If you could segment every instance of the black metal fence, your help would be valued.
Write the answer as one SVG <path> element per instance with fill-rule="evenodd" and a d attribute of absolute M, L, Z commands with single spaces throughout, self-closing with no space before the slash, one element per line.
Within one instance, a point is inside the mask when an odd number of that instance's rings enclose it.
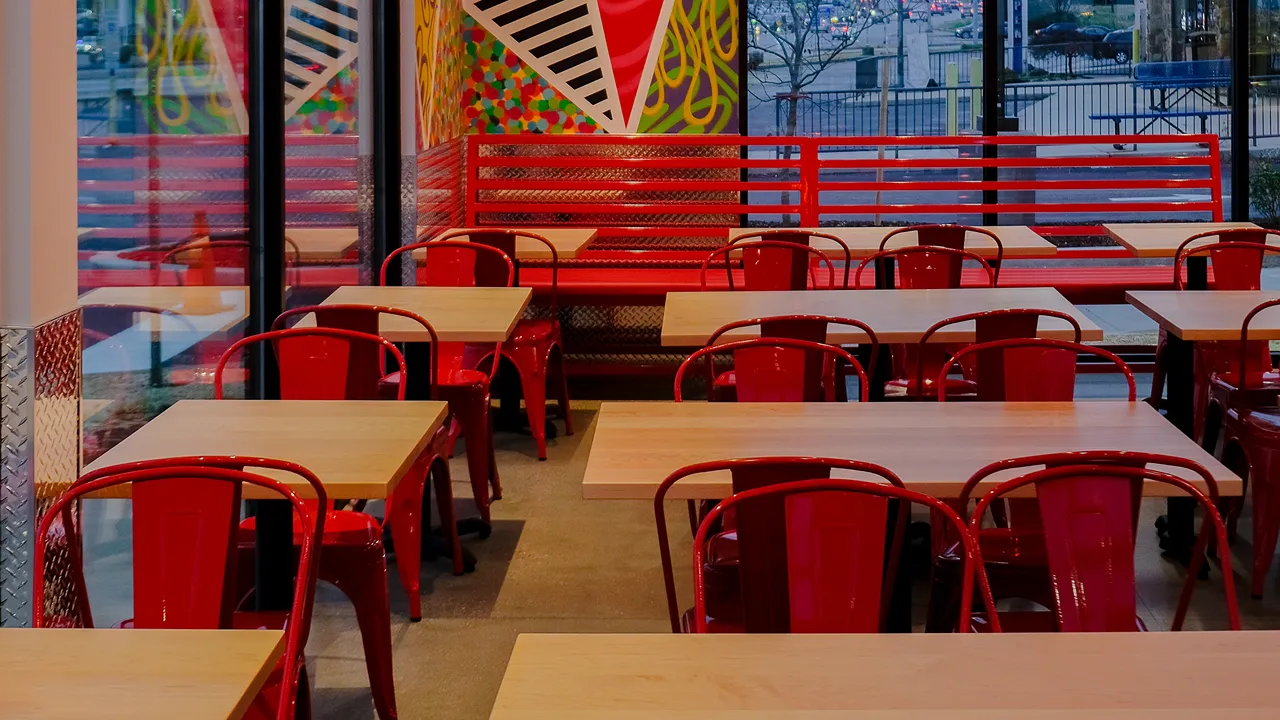
<path fill-rule="evenodd" d="M 1227 87 L 1186 88 L 1174 84 L 1163 86 L 1140 85 L 1131 79 L 1091 80 L 1009 83 L 1005 85 L 1007 114 L 1019 118 L 1019 130 L 1034 135 L 1105 135 L 1119 133 L 1215 133 L 1224 139 L 1231 136 Z M 849 136 L 868 135 L 941 135 L 980 131 L 976 110 L 980 105 L 981 87 L 965 83 L 955 87 L 889 88 L 884 95 L 879 89 L 811 92 L 796 100 L 795 135 Z M 1253 78 L 1250 122 L 1252 139 L 1280 137 L 1280 75 Z M 783 95 L 775 99 L 775 133 L 779 135 L 791 134 L 789 125 L 790 99 Z M 1162 117 L 1134 117 L 1140 115 L 1158 115 Z M 955 123 L 948 123 L 951 112 Z"/>

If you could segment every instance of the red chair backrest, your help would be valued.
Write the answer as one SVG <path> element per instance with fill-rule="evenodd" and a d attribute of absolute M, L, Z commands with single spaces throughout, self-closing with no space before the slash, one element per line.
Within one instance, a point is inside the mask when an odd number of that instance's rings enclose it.
<path fill-rule="evenodd" d="M 837 400 L 835 366 L 840 360 L 853 367 L 859 379 L 860 399 L 865 402 L 869 399 L 868 377 L 860 363 L 842 348 L 810 341 L 787 338 L 764 337 L 726 343 L 702 348 L 690 355 L 677 370 L 674 387 L 675 401 L 682 401 L 682 386 L 685 372 L 704 356 L 707 360 L 709 382 L 714 376 L 713 354 L 732 352 L 738 401 L 745 402 L 832 402 Z"/>
<path fill-rule="evenodd" d="M 542 244 L 550 255 L 551 270 L 550 305 L 552 317 L 556 317 L 558 306 L 558 285 L 559 253 L 554 244 L 544 235 L 526 230 L 515 228 L 486 227 L 482 228 L 463 228 L 446 231 L 432 238 L 431 243 L 461 238 L 497 249 L 506 254 L 512 261 L 515 273 L 512 284 L 519 285 L 519 271 L 521 263 L 516 248 L 518 239 L 526 238 Z M 500 278 L 501 268 L 495 265 L 492 272 Z M 486 258 L 476 262 L 497 261 Z"/>
<path fill-rule="evenodd" d="M 1005 339 L 1037 337 L 1040 316 L 1065 320 L 1074 330 L 1073 342 L 1079 343 L 1082 336 L 1082 329 L 1077 319 L 1068 313 L 1054 310 L 1029 308 L 1024 309 L 1003 309 L 976 312 L 954 316 L 936 322 L 925 331 L 917 344 L 915 354 L 917 399 L 922 400 L 927 396 L 928 389 L 945 361 L 940 354 L 929 352 L 929 344 L 936 333 L 949 326 L 970 321 L 974 323 L 976 344 Z M 986 373 L 991 378 L 1003 377 L 1003 354 L 991 354 L 991 361 L 982 367 L 972 362 L 961 366 L 968 372 Z"/>
<path fill-rule="evenodd" d="M 1259 314 L 1270 308 L 1280 305 L 1280 299 L 1274 299 L 1258 304 L 1247 314 L 1242 322 L 1240 340 L 1238 344 L 1238 382 L 1240 388 L 1256 387 L 1262 384 L 1264 373 L 1271 370 L 1269 341 L 1248 341 L 1249 328 L 1254 318 Z M 1250 354 L 1254 357 L 1256 365 L 1250 372 L 1249 367 Z"/>
<path fill-rule="evenodd" d="M 939 402 L 946 402 L 945 380 L 954 365 L 969 357 L 978 358 L 977 397 L 984 401 L 1037 402 L 1070 401 L 1074 399 L 1077 354 L 1095 355 L 1114 364 L 1125 376 L 1129 390 L 1128 401 L 1136 401 L 1136 383 L 1132 371 L 1124 361 L 1113 353 L 1099 348 L 1062 340 L 1042 338 L 1011 338 L 971 345 L 959 350 L 943 365 L 937 380 Z M 1001 373 L 981 372 L 985 365 L 988 369 L 1001 368 Z"/>
<path fill-rule="evenodd" d="M 1259 290 L 1263 257 L 1268 253 L 1280 253 L 1280 247 L 1267 245 L 1270 236 L 1280 236 L 1280 232 L 1259 228 L 1230 228 L 1199 233 L 1191 236 L 1181 243 L 1175 253 L 1174 272 L 1175 289 L 1186 289 L 1185 266 L 1187 258 L 1202 255 L 1209 256 L 1214 272 L 1213 290 Z M 1216 242 L 1196 244 L 1206 238 L 1217 238 Z"/>
<path fill-rule="evenodd" d="M 735 330 L 751 327 L 759 327 L 759 338 L 788 338 L 828 344 L 828 332 L 831 325 L 836 325 L 859 328 L 867 338 L 867 343 L 870 347 L 869 360 L 865 370 L 868 377 L 874 377 L 879 345 L 878 337 L 872 328 L 862 321 L 851 318 L 815 315 L 788 315 L 756 318 L 731 322 L 719 328 L 710 336 L 705 345 L 710 346 L 716 345 L 722 336 Z"/>
<path fill-rule="evenodd" d="M 398 258 L 405 256 L 412 262 L 412 253 L 421 250 L 425 255 L 424 261 L 416 270 L 417 285 L 439 287 L 514 287 L 516 272 L 512 257 L 499 248 L 478 242 L 460 239 L 455 236 L 451 239 L 434 240 L 401 246 L 390 253 L 380 269 L 380 285 L 386 285 L 389 266 Z"/>
<path fill-rule="evenodd" d="M 223 373 L 230 359 L 247 346 L 268 343 L 272 345 L 280 372 L 281 399 L 306 400 L 371 400 L 379 398 L 378 389 L 382 376 L 382 357 L 390 355 L 403 379 L 406 375 L 406 365 L 402 353 L 391 343 L 375 335 L 337 328 L 318 327 L 275 330 L 241 339 L 232 345 L 220 358 L 214 376 L 215 398 L 223 398 Z M 404 400 L 405 382 L 400 382 L 398 399 Z"/>
<path fill-rule="evenodd" d="M 178 285 L 195 286 L 216 286 L 221 285 L 217 272 L 219 268 L 232 268 L 241 270 L 245 276 L 231 283 L 237 285 L 246 284 L 249 264 L 250 244 L 243 231 L 223 231 L 198 237 L 171 249 L 162 256 L 158 267 L 170 264 L 186 265 L 186 273 L 179 272 L 176 277 Z M 301 261 L 300 249 L 295 241 L 286 236 L 284 240 L 289 251 L 292 266 L 297 267 Z"/>
<path fill-rule="evenodd" d="M 680 480 L 696 475 L 727 470 L 733 473 L 735 495 L 717 505 L 700 524 L 694 546 L 695 605 L 694 632 L 707 632 L 707 619 L 703 576 L 708 535 L 720 527 L 720 519 L 731 510 L 735 523 L 743 624 L 746 632 L 876 632 L 884 630 L 911 502 L 940 508 L 959 536 L 965 523 L 940 501 L 904 489 L 900 480 L 888 469 L 868 463 L 830 458 L 794 458 L 780 457 L 715 461 L 683 468 L 665 479 L 654 499 L 673 629 L 678 627 L 678 611 L 663 509 L 666 492 Z M 973 597 L 976 546 L 968 540 L 964 576 L 967 599 Z M 875 475 L 884 483 L 830 478 L 833 469 Z M 963 626 L 968 629 L 969 603 L 962 603 Z M 892 519 L 889 500 L 901 500 Z M 985 579 L 981 584 L 987 598 Z"/>
<path fill-rule="evenodd" d="M 740 234 L 735 237 L 728 244 L 733 245 L 758 240 L 782 242 L 788 242 L 807 247 L 812 247 L 814 238 L 827 240 L 840 249 L 844 269 L 840 287 L 847 288 L 852 267 L 852 254 L 846 242 L 834 234 L 798 229 L 783 228 L 779 229 L 763 230 Z"/>
<path fill-rule="evenodd" d="M 990 506 L 1020 488 L 1033 485 L 1042 526 L 1055 605 L 1052 609 L 1060 631 L 1086 632 L 1129 631 L 1137 630 L 1134 552 L 1137 517 L 1145 481 L 1171 485 L 1198 501 L 1205 518 L 1172 629 L 1181 630 L 1186 608 L 1211 530 L 1218 542 L 1230 628 L 1236 631 L 1240 626 L 1224 524 L 1215 507 L 1216 487 L 1205 469 L 1194 467 L 1211 491 L 1212 499 L 1183 478 L 1144 466 L 1154 457 L 1121 453 L 1094 463 L 1066 453 L 1057 457 L 1041 456 L 1049 467 L 1000 483 L 979 501 L 970 522 L 970 534 L 982 533 L 983 517 Z M 1187 467 L 1184 460 L 1174 466 Z"/>
<path fill-rule="evenodd" d="M 960 288 L 964 260 L 976 261 L 987 275 L 988 287 L 997 287 L 997 274 L 985 259 L 970 251 L 931 245 L 927 246 L 911 246 L 888 250 L 881 250 L 861 261 L 855 272 L 854 289 L 862 289 L 862 275 L 866 266 L 888 259 L 896 259 L 898 280 L 895 286 L 904 289 L 937 289 Z"/>
<path fill-rule="evenodd" d="M 966 249 L 966 241 L 969 233 L 987 237 L 994 242 L 996 249 L 992 287 L 998 283 L 998 276 L 1003 257 L 1003 244 L 999 237 L 993 232 L 981 227 L 952 224 L 923 224 L 899 228 L 889 232 L 881 240 L 878 251 L 885 251 L 890 240 L 895 237 L 915 233 L 918 246 L 930 246 L 962 250 Z M 909 280 L 905 277 L 908 273 L 904 270 L 903 283 Z"/>
<path fill-rule="evenodd" d="M 436 387 L 438 376 L 438 352 L 440 345 L 436 331 L 426 319 L 415 313 L 397 307 L 353 304 L 331 304 L 300 307 L 288 310 L 278 316 L 272 325 L 272 331 L 284 329 L 290 319 L 314 314 L 317 327 L 342 329 L 373 336 L 380 336 L 380 320 L 383 315 L 403 317 L 420 325 L 429 334 L 429 398 L 437 398 Z M 348 364 L 353 367 L 378 367 L 380 376 L 385 375 L 385 355 L 381 346 L 368 342 L 353 342 L 349 349 L 350 354 L 368 356 Z"/>
<path fill-rule="evenodd" d="M 713 251 L 703 261 L 700 274 L 701 288 L 707 290 L 707 270 L 719 259 L 725 269 L 729 290 L 739 289 L 758 291 L 807 290 L 811 282 L 814 289 L 836 289 L 836 277 L 833 263 L 825 254 L 809 246 L 782 240 L 760 240 L 742 243 L 735 241 Z M 734 263 L 729 255 L 740 251 L 743 282 L 741 288 L 737 287 L 734 275 Z M 820 275 L 814 272 L 815 263 L 819 269 L 825 265 L 827 271 L 825 288 Z"/>
<path fill-rule="evenodd" d="M 74 531 L 69 522 L 71 507 L 88 495 L 124 485 L 131 485 L 133 522 L 134 627 L 141 629 L 229 629 L 235 608 L 236 544 L 243 485 L 253 485 L 280 494 L 300 519 L 295 532 L 299 549 L 293 599 L 285 625 L 286 651 L 283 660 L 283 680 L 277 718 L 292 718 L 300 658 L 308 636 L 317 570 L 315 556 L 324 526 L 324 513 L 313 512 L 291 488 L 276 480 L 229 466 L 245 459 L 229 458 L 179 458 L 154 460 L 104 468 L 84 476 L 54 502 L 41 519 L 36 535 L 33 616 L 33 627 L 45 626 L 45 557 L 50 530 L 59 521 L 65 534 Z M 323 487 L 313 474 L 294 464 L 262 460 L 263 466 L 292 473 L 307 481 L 321 502 L 326 500 Z M 80 538 L 68 537 L 69 543 L 78 546 Z M 91 626 L 91 616 L 86 610 L 85 619 Z"/>

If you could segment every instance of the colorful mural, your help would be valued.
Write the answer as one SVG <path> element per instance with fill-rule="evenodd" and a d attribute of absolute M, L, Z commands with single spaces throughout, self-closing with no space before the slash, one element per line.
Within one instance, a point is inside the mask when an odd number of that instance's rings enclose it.
<path fill-rule="evenodd" d="M 467 71 L 464 91 L 463 106 L 470 131 L 490 133 L 548 132 L 553 133 L 597 132 L 597 124 L 509 50 L 474 19 L 467 15 L 463 24 L 463 33 Z"/>
<path fill-rule="evenodd" d="M 339 72 L 321 91 L 300 106 L 296 114 L 289 118 L 286 124 L 286 132 L 329 135 L 355 133 L 357 126 L 358 76 L 357 67 L 354 63 Z"/>
<path fill-rule="evenodd" d="M 738 0 L 683 0 L 677 3 L 661 47 L 661 58 L 646 100 L 639 131 L 646 133 L 692 132 L 707 133 L 737 133 L 739 68 L 738 63 Z"/>
<path fill-rule="evenodd" d="M 419 110 L 419 149 L 429 148 L 458 136 L 463 132 L 466 120 L 458 103 L 464 92 L 463 82 L 466 56 L 463 47 L 463 12 L 458 0 L 415 0 L 415 33 L 418 58 L 417 87 L 417 102 Z"/>
<path fill-rule="evenodd" d="M 527 16 L 517 0 L 488 1 L 462 0 L 471 13 L 465 20 L 462 31 L 468 69 L 463 103 L 472 132 L 501 133 L 526 132 L 591 132 L 716 133 L 737 131 L 739 0 L 598 0 L 585 4 L 566 3 L 565 21 L 545 20 L 559 7 L 543 8 L 536 17 Z"/>

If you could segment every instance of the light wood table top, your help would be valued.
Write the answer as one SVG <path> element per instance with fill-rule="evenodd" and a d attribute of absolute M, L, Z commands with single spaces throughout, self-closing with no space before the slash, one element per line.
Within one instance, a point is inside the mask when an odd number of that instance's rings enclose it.
<path fill-rule="evenodd" d="M 1280 632 L 1242 632 L 981 634 L 757 634 L 519 635 L 492 712 L 490 720 L 671 719 L 913 717 L 1012 718 L 1164 718 L 1168 717 L 1263 718 L 1280 716 L 1280 695 L 1272 689 L 1275 665 L 1280 661 Z"/>
<path fill-rule="evenodd" d="M 1180 223 L 1112 223 L 1103 225 L 1107 235 L 1126 248 L 1137 257 L 1158 258 L 1173 258 L 1179 245 L 1192 235 L 1208 231 L 1233 228 L 1257 228 L 1258 226 L 1250 222 L 1234 222 L 1212 223 L 1184 222 Z M 1204 242 L 1213 242 L 1210 238 Z"/>
<path fill-rule="evenodd" d="M 89 717 L 98 720 L 224 720 L 241 718 L 286 649 L 283 632 L 271 630 L 2 629 L 0 637 L 0 717 L 16 720 L 81 720 Z"/>
<path fill-rule="evenodd" d="M 530 288 L 495 288 L 396 286 L 342 286 L 320 304 L 359 304 L 389 306 L 413 312 L 430 322 L 441 342 L 500 342 L 507 339 L 530 301 L 532 293 Z M 396 316 L 386 316 L 381 319 L 380 335 L 393 342 L 425 342 L 430 340 L 428 333 L 416 322 Z M 300 321 L 299 326 L 314 326 L 314 317 L 309 315 Z"/>
<path fill-rule="evenodd" d="M 577 257 L 597 236 L 598 230 L 594 228 L 553 227 L 522 227 L 517 229 L 537 234 L 546 238 L 555 248 L 559 259 L 569 259 Z M 530 238 L 516 237 L 516 259 L 551 259 L 551 252 L 541 243 Z M 460 231 L 465 228 L 450 228 L 444 231 L 430 235 L 421 229 L 419 239 L 425 241 L 444 232 Z M 414 256 L 420 261 L 425 255 L 425 251 L 415 251 Z"/>
<path fill-rule="evenodd" d="M 79 306 L 125 304 L 155 308 L 181 314 L 198 331 L 209 333 L 226 332 L 248 319 L 247 288 L 242 286 L 157 286 L 153 287 L 103 287 L 90 290 L 78 299 Z M 183 323 L 176 323 L 173 327 L 161 326 L 175 331 L 190 330 Z"/>
<path fill-rule="evenodd" d="M 331 261 L 354 257 L 354 251 L 359 239 L 358 227 L 286 227 L 285 235 L 297 245 L 302 261 Z"/>
<path fill-rule="evenodd" d="M 869 324 L 883 343 L 915 343 L 935 321 L 977 311 L 1017 308 L 1051 309 L 1071 314 L 1081 324 L 1083 341 L 1101 341 L 1103 331 L 1053 288 L 964 288 L 933 290 L 749 291 L 671 292 L 666 296 L 661 343 L 666 346 L 703 346 L 715 330 L 733 321 L 769 316 L 807 314 L 854 318 Z M 972 322 L 952 326 L 934 336 L 938 342 L 967 342 L 975 339 Z M 1040 336 L 1071 340 L 1075 335 L 1067 322 L 1053 318 L 1042 318 Z M 866 335 L 855 329 L 833 326 L 828 341 L 847 344 L 866 341 Z M 725 339 L 742 339 L 757 334 L 750 330 L 726 334 Z"/>
<path fill-rule="evenodd" d="M 854 459 L 882 465 L 896 473 L 910 489 L 941 498 L 956 497 L 970 475 L 989 463 L 1018 456 L 1081 450 L 1129 450 L 1173 455 L 1196 460 L 1211 471 L 1223 495 L 1240 495 L 1240 479 L 1145 404 L 1120 401 L 1083 401 L 1072 403 L 953 402 L 949 403 L 723 403 L 604 402 L 597 417 L 583 481 L 583 497 L 589 499 L 652 499 L 659 484 L 673 471 L 699 462 L 746 457 L 811 456 Z M 678 482 L 669 498 L 719 499 L 732 494 L 728 474 L 710 474 Z M 1168 486 L 1148 482 L 1147 492 L 1154 496 L 1178 493 Z"/>
<path fill-rule="evenodd" d="M 1244 318 L 1254 307 L 1269 300 L 1280 298 L 1280 291 L 1221 291 L 1199 292 L 1155 291 L 1132 291 L 1125 294 L 1127 300 L 1169 332 L 1185 341 L 1238 340 Z M 1280 340 L 1280 308 L 1262 311 L 1250 324 L 1250 339 Z"/>
<path fill-rule="evenodd" d="M 982 228 L 991 231 L 999 237 L 1004 248 L 1004 258 L 1052 257 L 1058 252 L 1056 246 L 1026 226 L 986 226 Z M 861 259 L 876 253 L 885 235 L 900 228 L 890 227 L 842 227 L 798 228 L 794 230 L 824 233 L 838 237 L 848 245 L 852 256 Z M 965 249 L 985 258 L 994 258 L 996 254 L 996 244 L 984 234 L 967 233 Z M 843 250 L 833 242 L 822 238 L 815 238 L 812 246 L 832 257 L 843 256 Z M 893 249 L 917 244 L 916 233 L 905 233 L 892 239 L 886 249 Z M 728 240 L 732 240 L 741 235 L 762 230 L 764 228 L 731 228 L 728 232 Z"/>
<path fill-rule="evenodd" d="M 311 401 L 183 400 L 169 408 L 88 466 L 86 472 L 116 464 L 167 457 L 207 455 L 266 457 L 294 462 L 316 473 L 331 498 L 375 499 L 388 497 L 442 424 L 447 412 L 447 403 L 431 401 Z M 302 495 L 311 495 L 309 485 L 290 476 L 264 471 L 260 474 L 283 480 Z M 278 497 L 264 490 L 245 487 L 245 497 Z M 123 495 L 129 491 L 127 486 L 117 490 Z"/>

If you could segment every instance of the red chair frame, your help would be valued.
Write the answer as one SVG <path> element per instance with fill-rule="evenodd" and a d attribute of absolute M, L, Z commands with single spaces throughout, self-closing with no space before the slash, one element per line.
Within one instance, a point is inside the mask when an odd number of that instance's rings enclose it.
<path fill-rule="evenodd" d="M 892 230 L 883 237 L 878 247 L 878 251 L 884 251 L 889 240 L 896 236 L 916 232 L 918 246 L 947 247 L 964 251 L 968 232 L 989 237 L 996 244 L 995 273 L 998 281 L 998 272 L 1004 256 L 1003 244 L 999 237 L 993 232 L 981 227 L 946 223 L 936 223 L 934 224 L 922 224 L 903 227 Z"/>
<path fill-rule="evenodd" d="M 765 249 L 785 250 L 798 257 L 801 252 L 805 254 L 812 260 L 816 257 L 818 266 L 826 265 L 828 272 L 827 290 L 836 289 L 834 264 L 825 254 L 809 245 L 802 245 L 793 241 L 773 240 L 759 240 L 740 244 L 732 242 L 713 251 L 703 260 L 700 269 L 700 285 L 702 290 L 707 290 L 707 272 L 716 257 L 723 255 L 727 281 L 730 292 L 736 290 L 733 275 L 733 264 L 728 255 L 736 250 L 745 253 L 742 262 L 745 273 L 748 262 L 745 256 L 747 252 Z M 804 263 L 806 287 L 787 287 L 791 290 L 809 290 L 807 283 L 811 281 L 815 289 L 821 290 L 817 276 L 813 271 L 813 263 Z M 744 273 L 744 284 L 747 283 Z"/>
<path fill-rule="evenodd" d="M 1174 284 L 1176 290 L 1186 290 L 1183 269 L 1187 258 L 1206 254 L 1212 256 L 1223 250 L 1254 250 L 1259 252 L 1259 262 L 1267 252 L 1280 253 L 1280 247 L 1267 244 L 1268 238 L 1272 236 L 1280 237 L 1280 231 L 1261 228 L 1225 228 L 1193 234 L 1181 243 L 1174 253 Z M 1242 290 L 1259 290 L 1257 275 L 1249 272 L 1252 279 L 1245 280 L 1231 272 L 1231 289 Z M 1216 242 L 1191 247 L 1192 243 L 1212 237 L 1219 238 Z M 1218 281 L 1218 271 L 1215 267 L 1215 286 Z M 1240 236 L 1240 240 L 1224 239 Z"/>
<path fill-rule="evenodd" d="M 220 233 L 208 233 L 199 235 L 168 250 L 160 259 L 156 266 L 157 271 L 166 264 L 175 264 L 186 265 L 189 274 L 194 268 L 191 264 L 178 261 L 177 257 L 185 253 L 207 251 L 214 257 L 218 249 L 234 249 L 243 251 L 247 257 L 251 251 L 248 239 L 214 238 Z M 295 240 L 286 235 L 283 240 L 293 253 L 294 284 L 301 284 L 298 268 L 301 264 L 301 251 Z M 216 279 L 217 264 L 216 259 L 207 267 L 204 262 L 205 257 L 201 257 L 202 281 L 201 286 L 218 286 Z M 178 286 L 185 286 L 183 274 L 179 272 L 176 276 Z M 248 273 L 247 265 L 243 270 Z"/>
<path fill-rule="evenodd" d="M 404 356 L 396 346 L 380 336 L 337 328 L 314 327 L 310 328 L 294 328 L 275 330 L 243 338 L 232 344 L 219 360 L 215 372 L 214 380 L 215 388 L 215 399 L 223 399 L 222 379 L 226 365 L 236 352 L 251 344 L 269 342 L 275 344 L 278 340 L 310 336 L 317 337 L 328 337 L 355 342 L 375 343 L 392 356 L 403 376 L 407 372 Z M 402 383 L 397 391 L 397 400 L 405 400 L 405 390 Z"/>
<path fill-rule="evenodd" d="M 516 275 L 515 264 L 509 255 L 498 248 L 468 240 L 442 239 L 414 243 L 396 248 L 390 252 L 380 268 L 379 277 L 379 284 L 386 287 L 388 269 L 393 260 L 403 255 L 422 249 L 426 255 L 424 263 L 429 262 L 430 251 L 439 248 L 470 250 L 477 255 L 477 264 L 482 256 L 489 256 L 489 259 L 505 263 L 507 274 L 506 287 L 513 287 Z"/>
<path fill-rule="evenodd" d="M 1027 308 L 1014 308 L 973 312 L 950 317 L 939 321 L 928 327 L 917 343 L 916 399 L 924 399 L 924 364 L 921 360 L 926 357 L 930 340 L 941 328 L 973 320 L 975 324 L 975 342 L 980 343 L 1020 336 L 1033 337 L 1038 331 L 1040 317 L 1050 317 L 1065 320 L 1072 326 L 1075 336 L 1073 342 L 1080 343 L 1082 336 L 1082 329 L 1077 319 L 1069 313 L 1049 309 Z M 1033 324 L 1020 323 L 1024 319 L 1031 320 Z"/>
<path fill-rule="evenodd" d="M 520 238 L 527 238 L 538 242 L 545 246 L 551 257 L 550 309 L 553 318 L 558 318 L 559 299 L 558 290 L 558 273 L 560 265 L 560 259 L 558 251 L 554 244 L 543 235 L 523 229 L 506 227 L 474 227 L 449 230 L 432 237 L 427 243 L 445 242 L 465 236 L 469 241 L 503 251 L 512 260 L 513 274 L 520 264 L 516 250 L 516 241 Z M 481 239 L 472 239 L 477 235 Z"/>
<path fill-rule="evenodd" d="M 1002 482 L 983 496 L 978 502 L 969 525 L 971 535 L 981 533 L 983 517 L 994 502 L 1023 487 L 1065 478 L 1085 476 L 1127 479 L 1135 485 L 1135 493 L 1140 495 L 1141 481 L 1155 481 L 1174 486 L 1197 501 L 1203 512 L 1204 518 L 1172 625 L 1172 631 L 1181 630 L 1209 537 L 1208 532 L 1211 526 L 1216 542 L 1224 580 L 1224 592 L 1230 630 L 1240 630 L 1240 622 L 1225 526 L 1215 507 L 1217 494 L 1216 485 L 1204 469 L 1188 461 L 1157 455 L 1117 452 L 1110 455 L 1089 454 L 1093 461 L 1086 464 L 1073 463 L 1080 455 L 1067 453 L 1039 456 L 1049 463 L 1050 467 Z M 1204 478 L 1211 493 L 1208 497 L 1185 479 L 1165 472 L 1118 462 L 1151 462 L 1193 469 Z M 1137 502 L 1134 502 L 1134 525 L 1137 521 Z M 990 475 L 989 466 L 978 472 Z M 1002 469 L 1017 466 L 1005 465 Z"/>
<path fill-rule="evenodd" d="M 275 707 L 276 720 L 293 720 L 298 709 L 300 691 L 305 694 L 304 661 L 302 655 L 309 632 L 318 564 L 313 560 L 324 528 L 324 513 L 312 511 L 296 493 L 283 483 L 257 474 L 220 467 L 211 467 L 186 464 L 187 458 L 146 461 L 102 468 L 79 479 L 53 503 L 40 520 L 37 530 L 33 591 L 33 627 L 43 627 L 45 600 L 45 546 L 50 528 L 55 519 L 63 519 L 65 532 L 73 532 L 69 523 L 71 505 L 88 495 L 123 485 L 136 486 L 197 479 L 223 482 L 233 486 L 231 507 L 238 511 L 240 488 L 246 483 L 280 494 L 302 521 L 299 525 L 301 540 L 292 601 L 288 617 L 293 619 L 284 623 L 286 650 L 281 660 L 280 695 Z M 327 502 L 323 486 L 308 470 L 294 464 L 267 460 L 265 465 L 290 472 L 305 479 L 312 487 L 321 503 Z M 227 564 L 234 563 L 233 545 L 229 542 Z"/>
<path fill-rule="evenodd" d="M 834 234 L 798 229 L 780 228 L 756 231 L 740 234 L 729 241 L 728 245 L 735 245 L 747 240 L 790 242 L 805 246 L 812 247 L 812 238 L 819 238 L 834 242 L 841 250 L 844 257 L 844 274 L 842 287 L 847 289 L 853 258 L 851 250 L 846 242 Z M 799 240 L 803 237 L 804 241 Z"/>
<path fill-rule="evenodd" d="M 1011 338 L 970 345 L 956 352 L 943 366 L 938 378 L 938 402 L 946 402 L 944 382 L 954 365 L 962 360 L 965 356 L 990 350 L 1020 347 L 1038 347 L 1048 349 L 1058 349 L 1097 356 L 1109 361 L 1118 366 L 1126 378 L 1129 388 L 1128 401 L 1136 403 L 1136 384 L 1133 372 L 1123 360 L 1113 353 L 1104 349 L 1063 340 L 1038 338 Z"/>
<path fill-rule="evenodd" d="M 867 377 L 875 377 L 875 370 L 880 342 L 874 330 L 865 322 L 852 318 L 817 315 L 798 314 L 781 316 L 768 316 L 730 322 L 715 330 L 704 345 L 713 346 L 725 334 L 734 330 L 754 326 L 760 326 L 760 337 L 786 337 L 828 344 L 827 339 L 829 325 L 840 325 L 859 328 L 868 338 L 867 343 L 870 347 L 869 358 L 865 370 Z"/>
<path fill-rule="evenodd" d="M 997 275 L 990 264 L 982 257 L 971 251 L 934 245 L 917 245 L 885 250 L 881 250 L 862 260 L 856 269 L 854 276 L 854 289 L 863 289 L 861 279 L 863 271 L 868 265 L 887 259 L 892 259 L 902 255 L 925 254 L 935 254 L 948 255 L 961 264 L 967 259 L 977 261 L 986 272 L 989 282 L 988 287 L 997 287 Z"/>
<path fill-rule="evenodd" d="M 857 359 L 840 347 L 811 341 L 786 338 L 755 338 L 704 347 L 696 351 L 683 361 L 677 371 L 674 383 L 675 402 L 683 402 L 682 385 L 685 373 L 691 365 L 704 356 L 709 357 L 715 353 L 728 352 L 759 347 L 788 348 L 824 353 L 835 356 L 837 360 L 843 360 L 854 368 L 859 378 L 860 401 L 865 402 L 869 401 L 869 387 L 867 374 Z M 709 359 L 707 364 L 712 366 L 710 370 L 712 381 L 714 378 L 714 366 Z M 832 399 L 834 399 L 834 371 L 833 373 Z"/>
<path fill-rule="evenodd" d="M 850 492 L 921 504 L 945 516 L 952 524 L 965 549 L 966 562 L 962 581 L 965 592 L 958 623 L 961 632 L 972 632 L 971 607 L 976 575 L 978 585 L 988 609 L 994 608 L 982 569 L 981 558 L 976 542 L 964 527 L 964 521 L 941 500 L 894 485 L 847 479 L 798 479 L 741 491 L 717 504 L 702 521 L 694 541 L 693 553 L 695 602 L 693 632 L 707 633 L 704 555 L 709 533 L 728 511 L 745 502 L 769 496 L 785 497 L 801 493 L 826 492 Z M 881 627 L 889 605 L 882 598 L 893 590 L 896 578 L 896 567 L 901 551 L 902 537 L 909 511 L 904 505 L 898 510 L 889 556 L 889 567 L 882 586 Z M 726 469 L 725 464 L 764 460 L 770 462 L 804 460 L 821 463 L 832 469 L 850 469 L 879 475 L 887 478 L 893 474 L 886 469 L 867 463 L 829 459 L 778 458 L 770 459 L 752 459 L 702 464 L 716 470 Z M 673 581 L 669 586 L 669 609 L 675 600 Z M 999 632 L 999 619 L 993 615 L 992 631 Z M 669 565 L 669 555 L 663 562 Z"/>

